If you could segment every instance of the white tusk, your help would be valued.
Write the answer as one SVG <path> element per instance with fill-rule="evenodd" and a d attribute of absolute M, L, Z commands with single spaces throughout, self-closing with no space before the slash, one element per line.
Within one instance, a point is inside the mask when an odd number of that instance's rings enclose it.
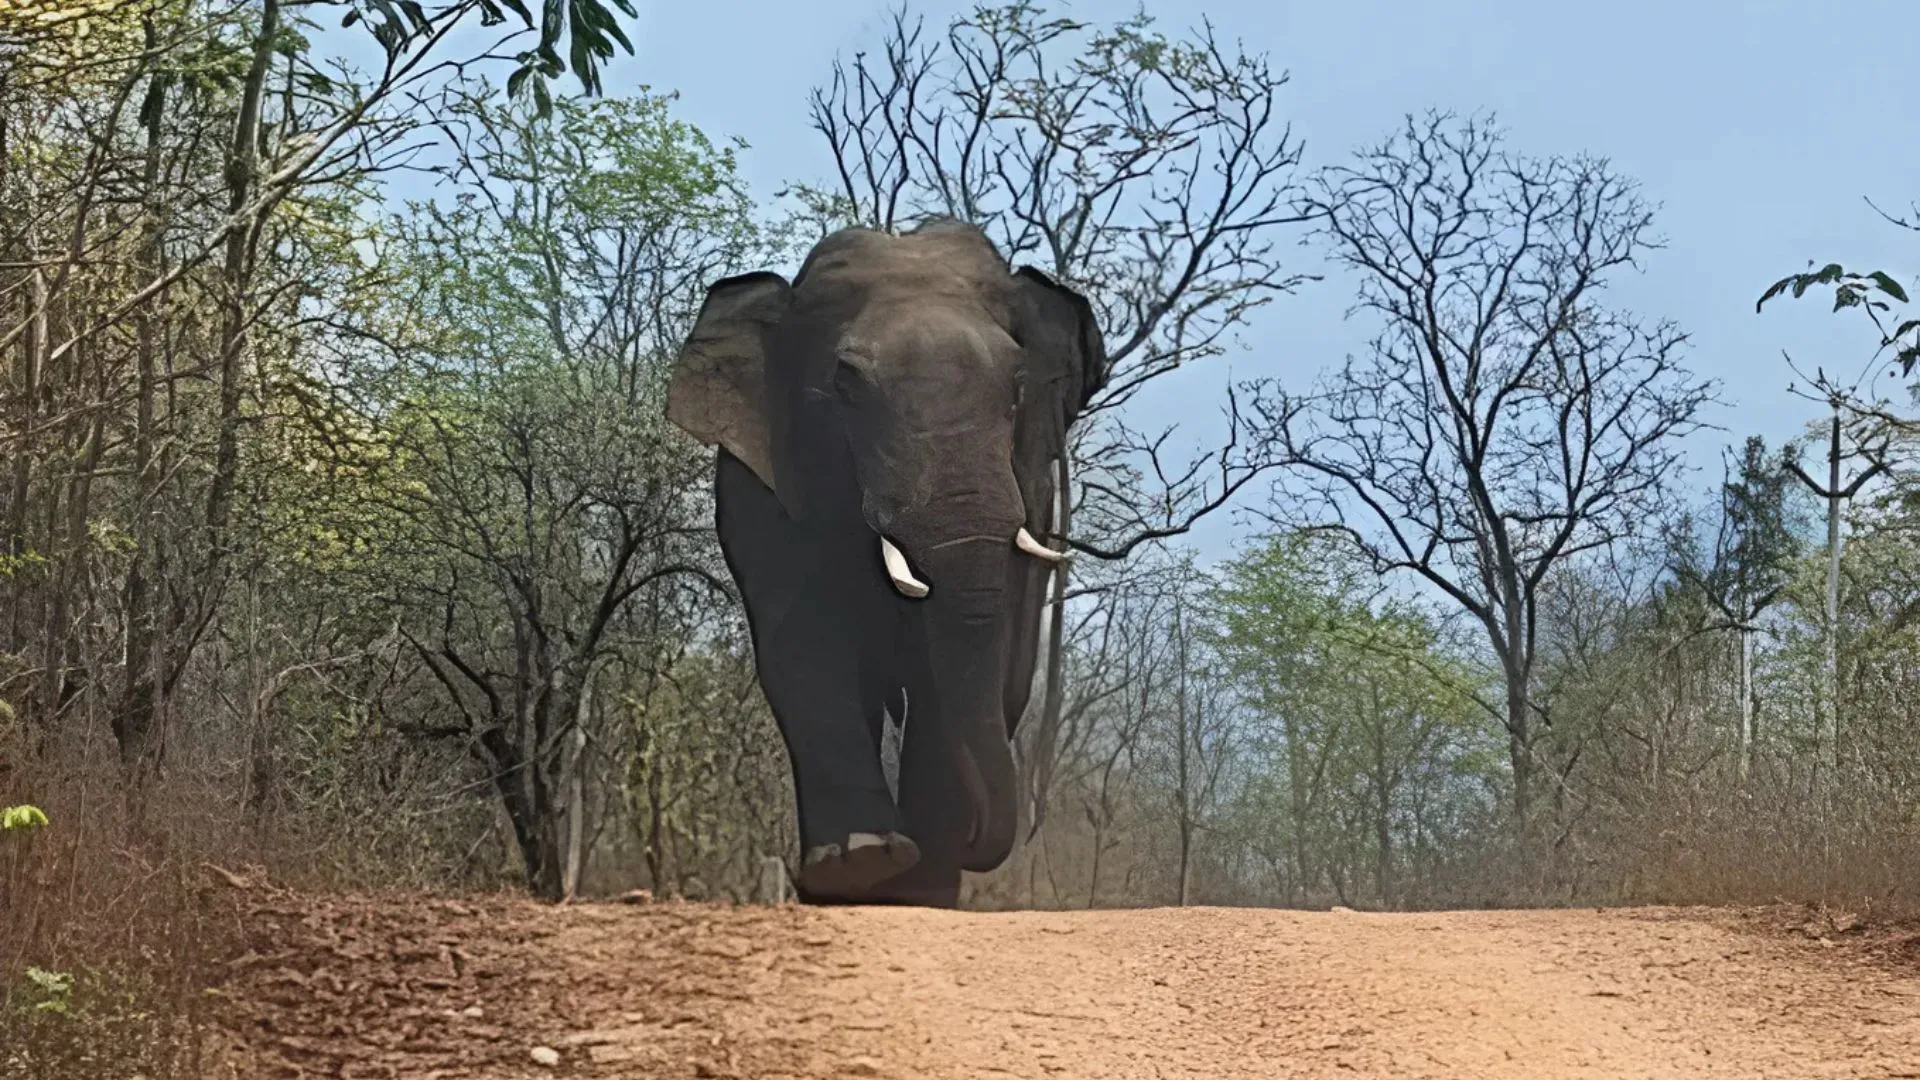
<path fill-rule="evenodd" d="M 1030 555 L 1055 563 L 1065 562 L 1068 557 L 1066 553 L 1057 551 L 1043 545 L 1034 538 L 1025 527 L 1021 527 L 1015 537 L 1015 544 L 1018 549 Z"/>
<path fill-rule="evenodd" d="M 922 598 L 928 595 L 930 587 L 915 577 L 903 554 L 890 540 L 883 536 L 881 540 L 881 551 L 884 565 L 895 589 L 909 598 Z"/>

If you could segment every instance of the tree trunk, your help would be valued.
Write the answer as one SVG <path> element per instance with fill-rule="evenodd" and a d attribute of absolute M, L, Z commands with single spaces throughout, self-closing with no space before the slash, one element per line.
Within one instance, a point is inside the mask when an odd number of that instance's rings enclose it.
<path fill-rule="evenodd" d="M 1179 831 L 1178 906 L 1187 906 L 1189 897 L 1193 816 L 1191 778 L 1188 682 L 1188 643 L 1184 626 L 1176 615 L 1175 631 L 1179 641 L 1179 679 L 1176 697 L 1177 705 Z"/>
<path fill-rule="evenodd" d="M 1097 906 L 1097 895 L 1104 843 L 1104 830 L 1096 819 L 1093 823 L 1093 853 L 1089 884 L 1087 907 L 1090 911 Z"/>
<path fill-rule="evenodd" d="M 1309 884 L 1309 863 L 1307 851 L 1307 818 L 1308 770 L 1305 751 L 1298 725 L 1289 711 L 1283 718 L 1283 733 L 1285 738 L 1289 779 L 1289 807 L 1292 827 L 1289 845 L 1292 872 L 1288 900 L 1290 907 L 1300 903 Z"/>
<path fill-rule="evenodd" d="M 1377 853 L 1376 876 L 1382 910 L 1392 910 L 1394 905 L 1392 873 L 1391 803 L 1392 781 L 1386 758 L 1385 718 L 1382 712 L 1379 690 L 1377 686 L 1371 688 L 1373 712 L 1373 767 L 1376 798 L 1375 828 Z"/>
<path fill-rule="evenodd" d="M 156 607 L 152 594 L 157 578 L 156 472 L 154 461 L 154 430 L 158 336 L 153 308 L 162 300 L 158 296 L 135 315 L 136 400 L 132 454 L 133 505 L 131 519 L 133 545 L 124 587 L 125 609 L 124 689 L 110 724 L 124 761 L 130 759 L 153 731 L 158 692 Z M 163 208 L 158 199 L 166 89 L 165 76 L 151 76 L 141 112 L 147 125 L 143 180 L 143 215 L 142 276 L 150 280 L 158 278 L 162 249 Z M 150 16 L 144 29 L 148 48 L 155 48 L 157 34 Z"/>
<path fill-rule="evenodd" d="M 211 570 L 204 588 L 211 588 L 225 555 L 226 531 L 239 474 L 239 436 L 242 364 L 250 338 L 247 299 L 252 273 L 251 254 L 255 236 L 253 222 L 231 227 L 227 235 L 223 274 L 225 289 L 219 381 L 219 414 L 213 474 L 208 495 L 207 525 Z M 258 37 L 242 94 L 235 129 L 226 164 L 227 210 L 230 220 L 246 211 L 255 193 L 263 100 L 280 25 L 280 0 L 263 0 Z"/>
<path fill-rule="evenodd" d="M 494 723 L 480 733 L 479 740 L 489 757 L 495 783 L 513 830 L 517 846 L 521 854 L 530 891 L 541 900 L 562 899 L 562 871 L 557 842 L 558 838 L 552 817 L 534 798 L 529 775 L 532 765 L 500 724 Z"/>
<path fill-rule="evenodd" d="M 81 597 L 83 606 L 95 592 L 90 561 L 80 555 L 87 550 L 90 531 L 93 483 L 100 472 L 107 438 L 107 411 L 101 408 L 86 425 L 79 466 L 70 481 L 65 516 L 64 550 L 72 553 L 64 586 L 55 594 L 53 611 L 49 619 L 50 644 L 54 646 L 57 662 L 50 663 L 48 696 L 54 716 L 63 711 L 78 695 L 91 687 L 94 678 L 81 620 L 71 618 L 72 597 Z"/>
<path fill-rule="evenodd" d="M 1524 836 L 1531 819 L 1531 781 L 1534 769 L 1530 734 L 1527 688 L 1524 675 L 1509 671 L 1508 676 L 1507 699 L 1507 718 L 1510 756 L 1514 787 L 1514 823 L 1517 835 Z"/>
<path fill-rule="evenodd" d="M 1755 722 L 1755 707 L 1752 679 L 1752 633 L 1747 623 L 1749 616 L 1738 629 L 1740 714 L 1741 719 L 1738 767 L 1739 778 L 1744 782 L 1749 776 L 1756 737 Z"/>
<path fill-rule="evenodd" d="M 1827 705 L 1826 730 L 1817 737 L 1816 758 L 1830 769 L 1837 767 L 1840 724 L 1840 682 L 1838 662 L 1839 612 L 1839 595 L 1841 560 L 1841 535 L 1840 522 L 1843 497 L 1840 485 L 1841 431 L 1840 407 L 1835 402 L 1831 431 L 1827 534 L 1829 555 L 1826 594 L 1827 637 L 1826 644 Z"/>
<path fill-rule="evenodd" d="M 570 901 L 576 897 L 584 859 L 585 786 L 584 779 L 587 740 L 586 731 L 591 711 L 594 682 L 594 667 L 590 664 L 579 688 L 575 722 L 572 733 L 571 759 L 567 768 L 569 788 L 565 810 L 568 830 L 563 896 Z"/>
<path fill-rule="evenodd" d="M 650 754 L 646 759 L 646 796 L 647 800 L 645 861 L 651 886 L 657 895 L 664 895 L 666 888 L 666 819 L 662 771 L 655 756 Z"/>
<path fill-rule="evenodd" d="M 20 408 L 8 505 L 5 554 L 16 558 L 25 555 L 30 547 L 27 534 L 32 464 L 37 451 L 36 415 L 40 407 L 44 352 L 48 346 L 49 331 L 46 310 L 48 300 L 46 276 L 42 268 L 31 271 L 25 302 L 28 317 L 26 332 L 21 339 L 21 352 L 15 387 Z M 8 643 L 18 652 L 30 633 L 24 621 L 28 604 L 24 601 L 32 574 L 10 574 L 13 592 Z"/>

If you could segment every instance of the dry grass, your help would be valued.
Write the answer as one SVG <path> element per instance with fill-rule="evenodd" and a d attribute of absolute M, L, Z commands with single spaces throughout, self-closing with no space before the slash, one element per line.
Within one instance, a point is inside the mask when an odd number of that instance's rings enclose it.
<path fill-rule="evenodd" d="M 1920 824 L 1915 823 L 1910 794 L 1864 775 L 1846 776 L 1837 784 L 1814 786 L 1799 778 L 1758 775 L 1744 789 L 1692 791 L 1653 801 L 1608 820 L 1581 848 L 1591 867 L 1593 887 L 1573 899 L 1586 902 L 1743 906 L 1785 904 L 1848 912 L 1870 924 L 1898 925 L 1920 917 Z"/>
<path fill-rule="evenodd" d="M 8 783 L 7 802 L 36 804 L 48 814 L 48 826 L 0 834 L 0 1041 L 0 1076 L 50 1079 L 140 1076 L 157 1080 L 202 1076 L 214 1002 L 207 992 L 225 955 L 239 940 L 238 928 L 213 866 L 223 848 L 218 818 L 184 793 L 162 785 L 148 791 L 144 806 L 131 805 L 114 770 L 37 770 L 29 783 Z"/>

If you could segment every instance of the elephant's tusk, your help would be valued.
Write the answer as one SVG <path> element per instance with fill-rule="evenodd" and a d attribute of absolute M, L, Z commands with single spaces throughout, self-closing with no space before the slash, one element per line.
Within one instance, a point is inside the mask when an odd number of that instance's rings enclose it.
<path fill-rule="evenodd" d="M 890 540 L 883 536 L 880 540 L 882 558 L 888 575 L 897 591 L 910 598 L 922 598 L 928 595 L 930 587 L 915 577 L 903 554 Z"/>
<path fill-rule="evenodd" d="M 1033 537 L 1025 527 L 1021 527 L 1015 537 L 1015 546 L 1021 551 L 1033 556 L 1055 563 L 1065 562 L 1068 557 L 1066 553 L 1053 550 L 1043 545 Z"/>

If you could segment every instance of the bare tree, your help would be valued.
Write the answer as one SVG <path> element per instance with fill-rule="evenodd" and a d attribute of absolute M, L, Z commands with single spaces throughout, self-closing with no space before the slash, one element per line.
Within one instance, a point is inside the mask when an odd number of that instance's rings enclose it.
<path fill-rule="evenodd" d="M 1164 593 L 1170 568 L 1165 559 L 1151 557 L 1087 567 L 1073 591 L 1059 593 L 1047 609 L 1063 646 L 1049 652 L 1050 666 L 1043 677 L 1046 695 L 1041 716 L 1057 718 L 1057 722 L 1032 724 L 1022 729 L 1021 754 L 1023 794 L 1029 813 L 1027 839 L 1032 840 L 1044 826 L 1049 795 L 1077 768 L 1076 762 L 1101 732 L 1102 723 L 1111 719 L 1111 699 L 1127 692 L 1137 672 L 1127 652 L 1129 599 L 1138 595 Z M 1064 614 L 1069 603 L 1074 609 L 1070 619 Z"/>
<path fill-rule="evenodd" d="M 1479 624 L 1505 677 L 1505 702 L 1494 710 L 1508 733 L 1516 824 L 1530 820 L 1537 718 L 1547 719 L 1533 692 L 1538 596 L 1552 573 L 1570 560 L 1638 534 L 1656 520 L 1667 484 L 1680 468 L 1676 438 L 1692 430 L 1713 392 L 1680 366 L 1684 333 L 1604 306 L 1604 283 L 1655 246 L 1651 212 L 1627 179 L 1591 157 L 1532 159 L 1502 148 L 1500 134 L 1484 122 L 1431 113 L 1348 163 L 1319 173 L 1303 209 L 1322 218 L 1321 233 L 1336 262 L 1361 274 L 1357 308 L 1382 323 L 1365 356 L 1349 360 L 1309 396 L 1271 387 L 1261 406 L 1280 456 L 1303 481 L 1303 499 L 1282 513 L 1334 524 L 1382 570 L 1411 571 Z"/>
<path fill-rule="evenodd" d="M 1039 5 L 981 6 L 951 22 L 941 40 L 927 42 L 923 22 L 896 11 L 878 59 L 863 52 L 835 65 L 830 84 L 812 94 L 812 121 L 834 152 L 838 184 L 832 189 L 801 187 L 794 192 L 828 219 L 886 229 L 927 213 L 959 217 L 984 227 L 1010 259 L 1032 262 L 1089 295 L 1108 340 L 1111 378 L 1094 411 L 1121 407 L 1153 380 L 1194 360 L 1223 353 L 1225 336 L 1255 308 L 1309 279 L 1284 268 L 1276 249 L 1282 229 L 1304 220 L 1290 205 L 1301 147 L 1278 114 L 1278 95 L 1288 80 L 1263 58 L 1225 49 L 1209 27 L 1187 41 L 1168 40 L 1143 15 L 1104 29 L 1047 14 Z"/>
<path fill-rule="evenodd" d="M 1119 643 L 1116 653 L 1120 669 L 1113 680 L 1121 689 L 1098 710 L 1071 771 L 1063 778 L 1063 788 L 1077 793 L 1091 836 L 1091 863 L 1087 886 L 1087 907 L 1098 906 L 1104 857 L 1120 842 L 1112 835 L 1128 802 L 1128 787 L 1140 754 L 1142 741 L 1165 706 L 1164 698 L 1174 674 L 1168 669 L 1177 661 L 1166 647 L 1164 630 L 1168 609 L 1166 594 L 1154 592 L 1119 600 L 1111 613 Z"/>
<path fill-rule="evenodd" d="M 1170 637 L 1177 664 L 1175 699 L 1170 730 L 1172 777 L 1171 793 L 1178 841 L 1177 904 L 1185 907 L 1190 901 L 1194 853 L 1199 834 L 1210 827 L 1227 765 L 1239 751 L 1238 715 L 1227 683 L 1218 677 L 1195 646 L 1193 616 L 1183 598 L 1175 607 Z"/>

